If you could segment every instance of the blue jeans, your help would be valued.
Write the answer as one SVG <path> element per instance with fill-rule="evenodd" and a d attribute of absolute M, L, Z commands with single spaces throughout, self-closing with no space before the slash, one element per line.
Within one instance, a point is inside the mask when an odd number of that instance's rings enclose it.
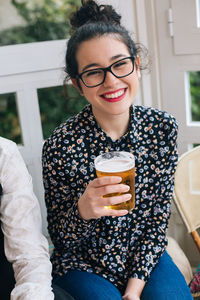
<path fill-rule="evenodd" d="M 169 256 L 166 251 L 160 259 L 158 264 L 155 268 L 145 286 L 140 299 L 143 300 L 193 300 L 192 296 L 183 276 L 179 270 L 173 262 L 170 256 Z M 118 289 L 111 283 L 107 280 L 100 276 L 82 271 L 75 270 L 67 272 L 67 274 L 60 277 L 59 276 L 55 278 L 54 283 L 61 287 L 69 293 L 76 300 L 122 300 L 122 297 Z"/>

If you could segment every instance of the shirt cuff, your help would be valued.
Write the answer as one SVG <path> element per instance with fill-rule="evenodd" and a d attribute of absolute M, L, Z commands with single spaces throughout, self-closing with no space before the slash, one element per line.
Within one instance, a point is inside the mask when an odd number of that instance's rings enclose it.
<path fill-rule="evenodd" d="M 84 220 L 80 215 L 78 209 L 78 202 L 75 202 L 72 208 L 71 213 L 71 219 L 73 220 L 72 223 L 77 225 L 77 230 L 86 236 L 88 236 L 90 233 L 95 227 L 99 219 L 98 218 L 96 219 Z"/>

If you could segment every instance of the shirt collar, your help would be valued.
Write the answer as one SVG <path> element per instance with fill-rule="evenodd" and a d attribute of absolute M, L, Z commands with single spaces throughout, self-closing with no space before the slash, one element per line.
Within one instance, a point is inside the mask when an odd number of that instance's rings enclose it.
<path fill-rule="evenodd" d="M 83 110 L 83 114 L 87 119 L 88 124 L 92 132 L 93 137 L 90 138 L 99 138 L 100 135 L 105 141 L 106 142 L 110 144 L 111 143 L 120 144 L 120 143 L 125 141 L 126 140 L 132 143 L 135 143 L 138 139 L 139 138 L 137 126 L 138 125 L 138 121 L 135 109 L 135 107 L 133 104 L 130 108 L 130 119 L 128 128 L 126 133 L 119 139 L 115 141 L 112 140 L 101 128 L 97 122 L 94 115 L 93 116 L 92 108 L 91 104 L 87 104 Z"/>

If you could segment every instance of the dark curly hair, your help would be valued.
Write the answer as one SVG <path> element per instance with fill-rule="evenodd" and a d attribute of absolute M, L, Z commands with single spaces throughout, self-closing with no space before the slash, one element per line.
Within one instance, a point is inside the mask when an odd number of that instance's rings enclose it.
<path fill-rule="evenodd" d="M 78 65 L 76 60 L 76 56 L 77 50 L 80 44 L 85 41 L 105 35 L 111 35 L 125 44 L 129 51 L 130 55 L 135 57 L 138 55 L 142 48 L 139 44 L 136 44 L 130 36 L 127 30 L 120 24 L 121 16 L 115 11 L 111 5 L 98 5 L 95 1 L 91 0 L 82 0 L 82 5 L 79 10 L 72 14 L 70 21 L 72 27 L 73 33 L 67 44 L 67 50 L 65 59 L 66 63 L 65 71 L 67 74 L 66 80 L 69 80 L 71 78 L 75 78 L 78 74 Z M 144 69 L 147 68 L 141 65 L 139 69 Z M 80 86 L 79 81 L 76 83 Z"/>

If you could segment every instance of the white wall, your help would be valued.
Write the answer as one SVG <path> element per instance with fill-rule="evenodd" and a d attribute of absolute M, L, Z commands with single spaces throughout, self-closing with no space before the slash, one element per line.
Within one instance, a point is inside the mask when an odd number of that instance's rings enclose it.
<path fill-rule="evenodd" d="M 3 30 L 13 26 L 19 25 L 24 23 L 22 18 L 18 15 L 16 10 L 14 6 L 12 5 L 10 0 L 0 0 L 0 30 Z"/>

